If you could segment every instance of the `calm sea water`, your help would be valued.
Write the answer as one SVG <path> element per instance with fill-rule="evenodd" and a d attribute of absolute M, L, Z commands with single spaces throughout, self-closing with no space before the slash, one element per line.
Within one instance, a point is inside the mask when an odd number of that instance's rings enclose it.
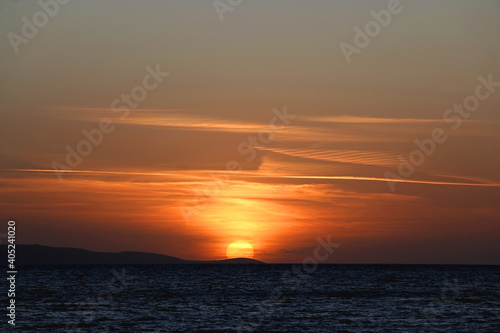
<path fill-rule="evenodd" d="M 154 266 L 63 266 L 23 267 L 18 271 L 16 302 L 17 306 L 16 329 L 23 332 L 198 332 L 275 332 L 500 332 L 500 267 L 462 266 L 374 265 L 321 265 L 304 273 L 299 265 L 158 265 Z"/>

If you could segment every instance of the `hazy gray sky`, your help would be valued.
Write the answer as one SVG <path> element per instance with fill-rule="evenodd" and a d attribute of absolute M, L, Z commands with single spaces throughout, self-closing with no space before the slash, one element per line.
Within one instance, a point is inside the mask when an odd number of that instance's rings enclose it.
<path fill-rule="evenodd" d="M 400 1 L 400 12 L 347 63 L 340 43 L 355 45 L 355 26 L 363 29 L 374 18 L 370 11 L 387 10 L 390 1 L 347 1 L 245 0 L 220 18 L 211 1 L 71 1 L 63 6 L 26 42 L 12 47 L 12 33 L 23 37 L 24 16 L 30 23 L 42 9 L 36 1 L 1 1 L 0 84 L 0 127 L 1 219 L 15 218 L 26 222 L 20 241 L 108 250 L 146 250 L 192 258 L 222 257 L 227 243 L 244 238 L 254 246 L 256 258 L 269 261 L 300 261 L 287 250 L 309 248 L 318 236 L 330 234 L 346 249 L 333 261 L 498 262 L 498 234 L 500 230 L 499 190 L 500 144 L 500 88 L 490 92 L 479 106 L 456 131 L 442 119 L 446 110 L 475 94 L 479 76 L 500 83 L 500 1 Z M 116 127 L 73 171 L 61 183 L 51 171 L 55 160 L 65 164 L 67 146 L 75 148 L 84 138 L 82 131 L 97 128 L 102 118 L 110 118 Z M 197 191 L 212 180 L 210 173 L 224 168 L 230 160 L 237 160 L 245 171 L 232 176 L 232 180 L 189 225 L 177 209 L 190 204 Z M 383 178 L 388 170 L 397 175 L 400 157 L 407 158 L 417 147 L 413 141 L 431 138 L 433 129 L 442 127 L 449 138 L 392 192 Z M 274 109 L 284 109 L 297 116 L 250 160 L 238 152 L 239 144 L 269 125 Z M 143 78 L 156 66 L 169 74 L 122 120 L 111 109 L 112 102 L 144 82 Z M 142 241 L 129 239 L 138 232 Z"/>

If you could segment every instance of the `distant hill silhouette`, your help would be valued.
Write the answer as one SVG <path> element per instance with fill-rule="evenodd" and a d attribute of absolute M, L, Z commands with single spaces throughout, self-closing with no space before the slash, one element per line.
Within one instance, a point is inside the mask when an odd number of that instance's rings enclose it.
<path fill-rule="evenodd" d="M 246 258 L 239 258 L 214 261 L 191 261 L 161 254 L 141 252 L 130 252 L 132 251 L 114 253 L 110 252 L 97 252 L 76 248 L 53 247 L 38 245 L 22 245 L 16 244 L 16 265 L 93 265 L 116 264 L 125 264 L 129 265 L 136 264 L 264 264 L 264 262 Z M 0 245 L 0 250 L 4 259 L 2 263 L 7 264 L 7 245 Z"/>

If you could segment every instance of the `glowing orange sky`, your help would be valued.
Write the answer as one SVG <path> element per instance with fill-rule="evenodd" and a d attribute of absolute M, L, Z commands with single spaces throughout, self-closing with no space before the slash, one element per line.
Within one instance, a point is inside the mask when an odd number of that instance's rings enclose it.
<path fill-rule="evenodd" d="M 211 6 L 180 1 L 173 10 L 166 2 L 154 1 L 148 7 L 131 2 L 92 4 L 77 1 L 24 47 L 19 55 L 13 54 L 6 38 L 1 43 L 2 65 L 0 111 L 0 221 L 17 220 L 19 242 L 107 251 L 149 251 L 190 259 L 225 259 L 228 244 L 242 239 L 253 246 L 255 259 L 271 262 L 299 262 L 313 252 L 317 238 L 329 236 L 341 245 L 328 262 L 500 263 L 500 173 L 500 87 L 456 130 L 443 120 L 443 112 L 474 92 L 480 75 L 500 81 L 498 66 L 500 39 L 491 31 L 500 31 L 499 3 L 443 2 L 436 4 L 414 3 L 348 65 L 337 44 L 352 37 L 352 28 L 365 22 L 372 7 L 384 6 L 383 0 L 366 3 L 350 1 L 247 3 L 221 24 Z M 434 128 L 443 128 L 448 138 L 411 176 L 398 179 L 393 192 L 385 176 L 388 170 L 396 174 L 400 161 L 416 149 L 414 141 L 429 138 Z M 158 65 L 170 74 L 123 118 L 109 107 L 113 100 L 142 82 L 147 68 Z M 75 148 L 85 138 L 81 131 L 99 128 L 101 119 L 110 119 L 114 127 L 81 163 L 57 176 L 52 163 L 65 163 L 67 146 Z M 6 29 L 16 30 L 15 4 L 3 3 L 0 13 Z M 257 145 L 249 139 L 274 126 L 281 126 L 271 137 L 264 133 Z M 285 109 L 294 118 L 272 120 Z M 231 163 L 242 170 L 226 171 Z M 139 23 L 131 31 L 129 20 Z"/>

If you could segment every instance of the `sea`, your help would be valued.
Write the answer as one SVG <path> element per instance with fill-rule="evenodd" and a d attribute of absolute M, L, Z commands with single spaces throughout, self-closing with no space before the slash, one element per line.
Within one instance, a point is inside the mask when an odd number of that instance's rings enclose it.
<path fill-rule="evenodd" d="M 7 324 L 8 317 L 4 314 L 0 331 L 39 332 L 308 332 L 500 332 L 500 266 L 410 265 L 348 265 L 338 264 L 309 266 L 286 264 L 245 265 L 197 264 L 166 265 L 27 266 L 19 267 L 16 279 L 15 328 Z"/>

